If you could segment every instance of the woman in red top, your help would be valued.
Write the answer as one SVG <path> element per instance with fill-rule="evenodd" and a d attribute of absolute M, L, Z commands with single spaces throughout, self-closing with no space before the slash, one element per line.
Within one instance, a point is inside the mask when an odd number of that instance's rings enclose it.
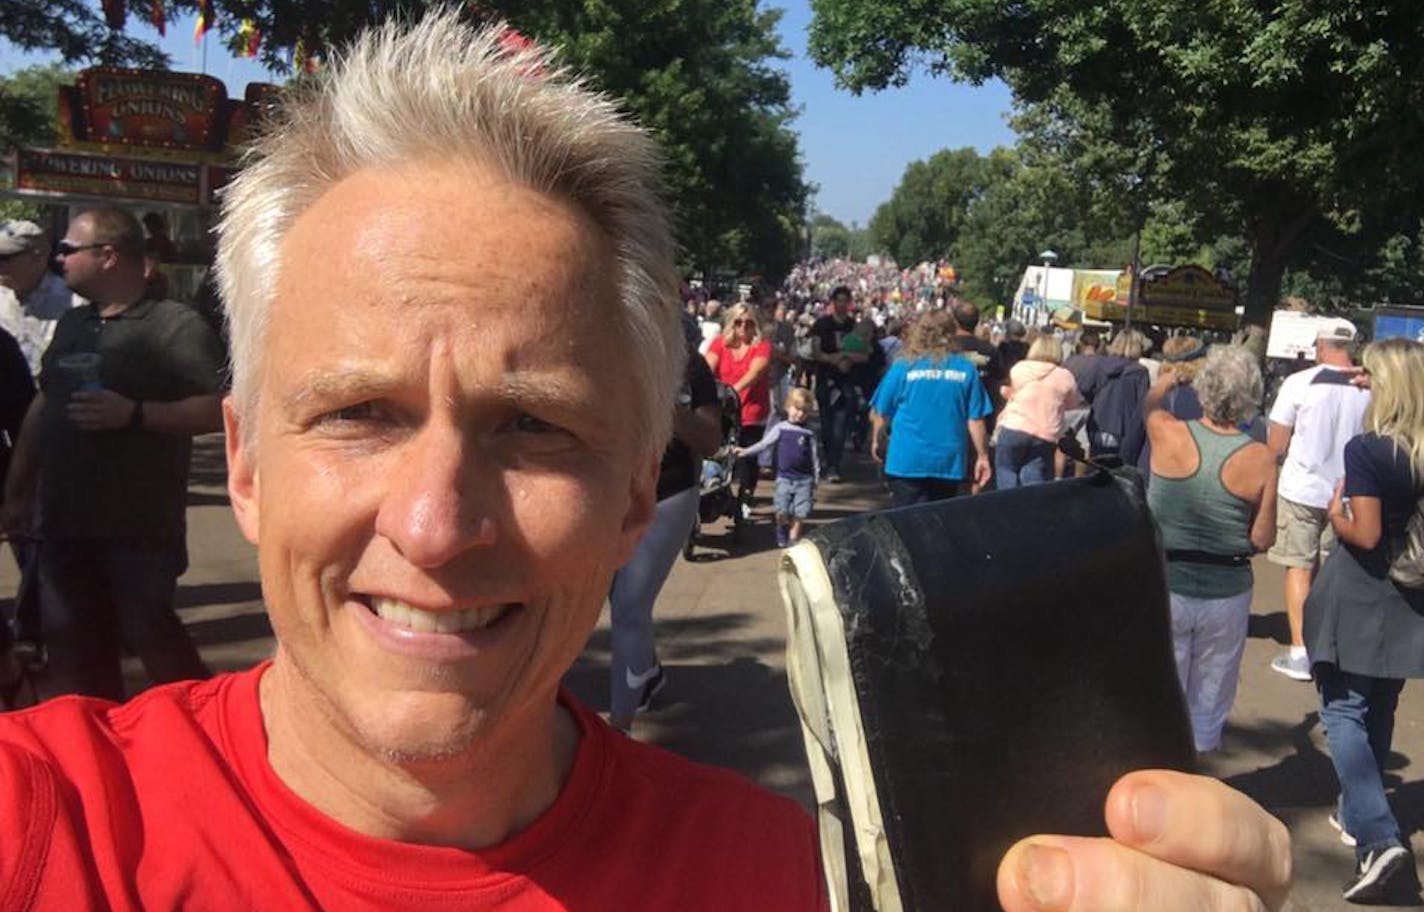
<path fill-rule="evenodd" d="M 729 308 L 724 319 L 724 332 L 712 341 L 705 355 L 708 364 L 719 381 L 731 386 L 737 391 L 742 403 L 739 445 L 747 448 L 761 439 L 771 410 L 769 366 L 772 352 L 770 341 L 763 339 L 757 315 L 747 304 L 740 303 Z M 745 517 L 749 514 L 749 504 L 757 483 L 759 468 L 754 457 L 737 460 L 738 497 Z"/>

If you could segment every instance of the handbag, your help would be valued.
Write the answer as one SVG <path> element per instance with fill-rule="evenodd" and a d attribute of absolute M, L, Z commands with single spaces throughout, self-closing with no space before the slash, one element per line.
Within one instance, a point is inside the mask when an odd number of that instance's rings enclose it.
<path fill-rule="evenodd" d="M 1388 572 L 1390 578 L 1400 586 L 1412 589 L 1424 589 L 1424 496 L 1416 502 L 1415 510 L 1408 522 L 1404 532 L 1391 549 L 1392 557 Z"/>

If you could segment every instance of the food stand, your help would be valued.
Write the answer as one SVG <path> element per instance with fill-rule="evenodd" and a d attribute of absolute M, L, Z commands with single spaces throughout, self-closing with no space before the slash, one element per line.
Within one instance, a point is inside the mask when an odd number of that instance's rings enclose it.
<path fill-rule="evenodd" d="M 1235 331 L 1240 319 L 1237 307 L 1237 290 L 1219 280 L 1201 266 L 1189 264 L 1176 267 L 1159 276 L 1144 279 L 1140 282 L 1138 298 L 1131 314 L 1132 324 L 1166 327 L 1183 327 L 1201 330 Z M 1091 281 L 1085 280 L 1080 308 L 1086 317 L 1117 323 L 1127 322 L 1133 272 L 1125 270 L 1115 276 L 1110 292 L 1103 273 L 1086 273 Z"/>
<path fill-rule="evenodd" d="M 212 263 L 211 231 L 217 193 L 236 172 L 237 151 L 278 90 L 274 85 L 250 83 L 243 99 L 230 99 L 222 82 L 207 75 L 106 67 L 81 70 L 74 85 L 59 88 L 58 142 L 55 148 L 20 148 L 11 163 L 14 185 L 5 194 L 59 208 L 53 221 L 58 227 L 74 214 L 96 205 L 118 205 L 156 225 L 155 212 L 168 228 L 160 270 L 167 277 L 170 297 L 191 301 Z"/>

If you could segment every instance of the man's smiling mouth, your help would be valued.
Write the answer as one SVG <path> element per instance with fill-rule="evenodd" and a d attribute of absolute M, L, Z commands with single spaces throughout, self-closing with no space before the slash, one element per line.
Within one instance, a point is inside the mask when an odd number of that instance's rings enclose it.
<path fill-rule="evenodd" d="M 460 633 L 484 630 L 492 626 L 523 605 L 515 602 L 487 605 L 461 610 L 450 610 L 435 612 L 423 610 L 396 599 L 379 596 L 365 596 L 358 598 L 371 612 L 389 623 L 419 633 Z"/>

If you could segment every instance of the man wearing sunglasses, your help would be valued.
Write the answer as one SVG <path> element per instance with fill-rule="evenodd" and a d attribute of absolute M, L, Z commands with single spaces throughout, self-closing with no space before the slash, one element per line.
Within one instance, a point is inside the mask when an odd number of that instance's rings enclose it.
<path fill-rule="evenodd" d="M 124 689 L 119 663 L 121 644 L 141 658 L 150 677 L 159 682 L 206 676 L 206 671 L 173 608 L 176 580 L 186 567 L 185 526 L 186 490 L 192 435 L 219 429 L 223 366 L 220 344 L 204 320 L 187 305 L 146 296 L 142 229 L 132 215 L 119 209 L 96 209 L 75 217 L 54 255 L 67 286 L 90 301 L 60 318 L 42 364 L 39 392 L 26 415 L 7 476 L 0 522 L 11 535 L 27 534 L 38 514 L 38 574 L 49 660 L 46 690 L 123 699 Z"/>
<path fill-rule="evenodd" d="M 49 269 L 49 238 L 38 224 L 22 220 L 10 220 L 0 223 L 0 327 L 16 338 L 33 377 L 38 377 L 43 353 L 50 343 L 57 320 L 75 304 L 74 297 L 62 278 Z"/>

